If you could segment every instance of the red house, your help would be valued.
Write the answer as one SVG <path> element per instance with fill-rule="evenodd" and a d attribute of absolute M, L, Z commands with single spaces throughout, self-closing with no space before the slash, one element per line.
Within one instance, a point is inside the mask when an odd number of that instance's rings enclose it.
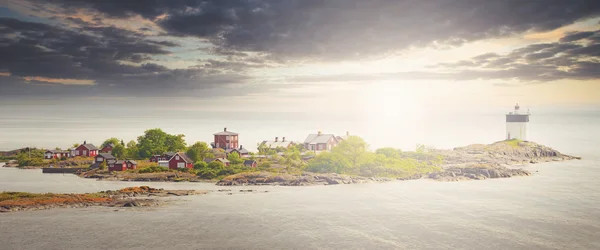
<path fill-rule="evenodd" d="M 154 155 L 151 157 L 150 157 L 149 161 L 152 162 L 158 163 L 160 161 L 168 161 L 177 153 L 172 152 L 168 152 L 161 155 Z"/>
<path fill-rule="evenodd" d="M 79 146 L 74 150 L 73 151 L 74 155 L 73 153 L 72 157 L 80 156 L 93 157 L 97 155 L 98 153 L 98 148 L 92 144 L 87 144 L 85 140 L 84 143 Z"/>
<path fill-rule="evenodd" d="M 69 151 L 59 150 L 47 150 L 44 154 L 44 158 L 47 159 L 56 159 L 64 157 L 70 157 L 70 155 Z"/>
<path fill-rule="evenodd" d="M 100 152 L 105 153 L 111 153 L 113 148 L 116 146 L 112 143 L 109 144 L 103 147 L 100 151 Z"/>
<path fill-rule="evenodd" d="M 169 169 L 174 169 L 189 168 L 193 168 L 193 162 L 185 153 L 179 152 L 178 152 L 168 160 L 169 162 Z"/>
<path fill-rule="evenodd" d="M 95 157 L 95 162 L 99 164 L 105 161 L 106 161 L 108 165 L 109 160 L 110 161 L 114 161 L 117 159 L 114 156 L 108 153 L 100 153 L 96 156 Z"/>
<path fill-rule="evenodd" d="M 120 161 L 111 161 L 111 162 L 108 167 L 108 170 L 111 171 L 126 171 L 127 169 L 127 165 L 125 161 L 118 160 Z"/>
<path fill-rule="evenodd" d="M 125 161 L 127 169 L 136 169 L 137 167 L 137 162 L 136 162 L 132 160 L 127 160 Z"/>
<path fill-rule="evenodd" d="M 235 148 L 233 148 L 225 150 L 226 155 L 228 155 L 233 152 L 237 153 L 240 157 L 248 157 L 249 155 L 249 151 L 244 148 L 243 149 L 241 145 L 239 149 Z"/>
<path fill-rule="evenodd" d="M 246 167 L 250 167 L 254 168 L 257 167 L 257 162 L 254 160 L 245 160 L 243 164 Z"/>
<path fill-rule="evenodd" d="M 223 128 L 225 129 L 221 132 L 215 133 L 214 135 L 214 139 L 213 146 L 216 148 L 230 149 L 234 149 L 238 148 L 238 134 L 234 132 L 227 131 L 227 128 Z"/>

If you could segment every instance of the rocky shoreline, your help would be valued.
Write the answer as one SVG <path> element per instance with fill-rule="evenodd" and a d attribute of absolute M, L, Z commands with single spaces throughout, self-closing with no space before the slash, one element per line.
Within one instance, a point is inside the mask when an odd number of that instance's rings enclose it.
<path fill-rule="evenodd" d="M 221 186 L 260 185 L 300 186 L 323 185 L 351 184 L 400 180 L 429 179 L 440 181 L 482 180 L 492 178 L 506 178 L 518 176 L 530 176 L 532 172 L 522 169 L 516 169 L 517 166 L 547 162 L 572 160 L 581 158 L 563 154 L 556 150 L 533 142 L 513 140 L 509 141 L 502 141 L 490 144 L 475 144 L 463 147 L 458 147 L 451 150 L 434 150 L 430 152 L 443 157 L 442 170 L 427 174 L 419 174 L 403 178 L 392 178 L 353 176 L 333 173 L 326 174 L 306 172 L 299 174 L 293 174 L 265 172 L 248 172 L 227 176 L 215 184 Z M 204 180 L 193 174 L 178 171 L 154 173 L 100 172 L 96 170 L 91 170 L 78 175 L 84 178 L 93 178 L 98 180 L 121 181 L 168 182 L 201 182 L 216 183 L 212 180 Z"/>
<path fill-rule="evenodd" d="M 0 193 L 0 212 L 7 212 L 26 211 L 41 210 L 55 208 L 78 208 L 94 206 L 115 207 L 115 208 L 126 207 L 153 207 L 161 205 L 165 202 L 159 199 L 160 197 L 177 196 L 199 195 L 208 193 L 208 191 L 188 190 L 171 190 L 157 189 L 146 186 L 140 186 L 138 187 L 130 187 L 119 190 L 110 191 L 104 191 L 96 193 L 78 194 L 54 194 L 50 193 L 44 194 L 39 194 L 15 192 L 4 192 Z"/>
<path fill-rule="evenodd" d="M 492 178 L 508 178 L 518 176 L 530 176 L 532 172 L 522 169 L 513 168 L 516 166 L 546 162 L 572 160 L 581 158 L 563 154 L 556 150 L 533 142 L 519 141 L 502 141 L 491 144 L 476 144 L 449 150 L 437 150 L 433 152 L 443 157 L 442 171 L 411 176 L 404 178 L 385 178 L 352 176 L 337 174 L 318 174 L 305 172 L 300 175 L 276 174 L 266 172 L 254 173 L 245 173 L 229 176 L 215 183 L 220 186 L 243 185 L 270 185 L 295 186 L 349 184 L 401 180 L 428 179 L 446 182 L 450 181 L 481 180 Z"/>
<path fill-rule="evenodd" d="M 459 147 L 452 150 L 436 150 L 435 152 L 444 158 L 443 171 L 430 174 L 428 178 L 440 181 L 481 180 L 491 178 L 507 178 L 517 176 L 530 176 L 532 172 L 522 169 L 516 169 L 517 166 L 547 162 L 573 160 L 582 158 L 563 154 L 556 150 L 549 147 L 532 142 L 513 140 L 515 141 L 502 141 L 487 145 L 483 144 L 475 144 L 464 147 Z"/>
<path fill-rule="evenodd" d="M 343 175 L 334 173 L 321 174 L 305 172 L 300 175 L 278 174 L 267 172 L 252 172 L 248 173 L 244 173 L 228 176 L 217 182 L 216 185 L 223 186 L 254 185 L 268 185 L 291 186 L 302 186 L 325 185 L 348 184 L 352 184 L 389 181 L 394 180 L 389 178 L 367 177 Z"/>

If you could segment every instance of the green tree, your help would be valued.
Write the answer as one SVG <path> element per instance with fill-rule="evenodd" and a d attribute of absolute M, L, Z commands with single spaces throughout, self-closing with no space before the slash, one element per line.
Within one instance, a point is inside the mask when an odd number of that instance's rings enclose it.
<path fill-rule="evenodd" d="M 127 143 L 127 147 L 125 151 L 125 157 L 128 159 L 138 159 L 139 152 L 137 144 L 135 141 L 131 140 L 131 141 Z"/>
<path fill-rule="evenodd" d="M 332 149 L 332 153 L 340 156 L 349 160 L 352 167 L 357 167 L 360 159 L 367 150 L 369 145 L 361 138 L 357 136 L 349 136 L 348 138 L 340 143 L 334 148 Z"/>
<path fill-rule="evenodd" d="M 387 148 L 380 148 L 375 151 L 375 153 L 384 155 L 385 156 L 388 158 L 400 158 L 401 156 L 401 150 L 389 147 L 385 147 Z"/>
<path fill-rule="evenodd" d="M 44 161 L 44 154 L 45 150 L 38 149 L 34 148 L 26 148 L 17 154 L 16 158 L 19 166 L 41 166 L 45 164 Z"/>
<path fill-rule="evenodd" d="M 209 166 L 208 165 L 205 161 L 197 161 L 194 165 L 194 169 L 200 170 L 201 169 L 205 169 Z"/>
<path fill-rule="evenodd" d="M 347 173 L 347 170 L 350 169 L 351 162 L 339 154 L 335 154 L 332 152 L 323 152 L 316 157 L 312 160 L 310 162 L 306 167 L 307 172 L 308 171 L 322 173 Z"/>
<path fill-rule="evenodd" d="M 159 128 L 154 129 L 145 130 L 144 135 L 138 137 L 138 144 L 139 156 L 146 159 L 154 155 L 158 154 L 162 154 L 169 151 L 181 151 L 185 150 L 186 146 L 184 139 L 183 140 L 184 135 L 171 135 L 166 133 Z"/>
<path fill-rule="evenodd" d="M 122 139 L 121 142 L 120 142 L 122 146 L 126 146 L 126 145 Z"/>
<path fill-rule="evenodd" d="M 292 147 L 296 148 L 299 152 L 305 152 L 306 150 L 306 149 L 303 144 L 302 144 L 298 143 L 300 144 L 296 144 Z"/>
<path fill-rule="evenodd" d="M 262 155 L 266 155 L 269 148 L 265 143 L 257 143 L 257 147 L 258 153 Z"/>
<path fill-rule="evenodd" d="M 237 152 L 233 152 L 229 154 L 227 158 L 233 166 L 234 165 L 235 165 L 243 163 L 243 159 L 241 158 Z"/>
<path fill-rule="evenodd" d="M 214 156 L 211 148 L 209 148 L 208 144 L 204 142 L 196 142 L 195 144 L 191 145 L 188 149 L 186 153 L 194 162 L 202 161 L 205 158 L 213 158 Z"/>
<path fill-rule="evenodd" d="M 113 137 L 113 138 L 106 139 L 101 145 L 101 148 L 103 148 L 111 144 L 115 145 L 115 146 L 119 144 L 120 144 L 120 140 L 116 138 Z"/>
<path fill-rule="evenodd" d="M 176 152 L 181 151 L 185 151 L 187 146 L 185 141 L 184 139 L 185 135 L 181 134 L 177 135 L 170 135 L 168 134 L 166 139 L 166 143 L 167 151 Z"/>
<path fill-rule="evenodd" d="M 218 161 L 213 161 L 211 162 L 206 166 L 210 169 L 216 170 L 220 170 L 224 168 L 224 164 L 222 162 Z"/>
<path fill-rule="evenodd" d="M 119 159 L 120 159 L 127 156 L 126 153 L 126 149 L 123 145 L 119 144 L 115 144 L 117 145 L 112 149 L 112 155 Z"/>
<path fill-rule="evenodd" d="M 99 169 L 102 170 L 106 170 L 107 168 L 107 166 L 106 161 L 104 161 L 99 165 Z"/>

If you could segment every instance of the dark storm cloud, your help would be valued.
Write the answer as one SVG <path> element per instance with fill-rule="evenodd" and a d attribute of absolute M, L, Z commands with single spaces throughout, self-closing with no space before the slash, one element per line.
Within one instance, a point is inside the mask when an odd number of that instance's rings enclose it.
<path fill-rule="evenodd" d="M 0 51 L 0 72 L 10 72 L 11 77 L 0 76 L 3 86 L 9 81 L 14 82 L 23 77 L 34 77 L 60 79 L 94 80 L 99 88 L 113 86 L 122 86 L 118 91 L 149 92 L 164 91 L 164 93 L 179 90 L 173 86 L 194 88 L 196 89 L 216 84 L 237 83 L 241 81 L 240 77 L 234 74 L 224 74 L 216 69 L 193 68 L 173 70 L 161 65 L 145 62 L 151 60 L 156 56 L 169 54 L 166 48 L 178 45 L 172 42 L 146 40 L 142 34 L 109 26 L 105 27 L 93 27 L 87 26 L 73 30 L 51 25 L 21 21 L 9 18 L 0 18 Z M 53 90 L 57 88 L 51 88 L 30 82 L 22 89 L 32 88 L 38 90 Z M 139 66 L 131 63 L 143 63 Z"/>
<path fill-rule="evenodd" d="M 600 0 L 574 0 L 568 1 L 532 0 L 528 1 L 514 0 L 503 1 L 441 0 L 422 1 L 418 0 L 374 0 L 370 1 L 354 0 L 223 0 L 143 1 L 80 1 L 70 0 L 50 1 L 36 0 L 42 2 L 58 3 L 64 8 L 85 8 L 99 12 L 111 17 L 126 17 L 136 15 L 153 20 L 170 34 L 178 36 L 193 36 L 207 39 L 226 51 L 248 51 L 265 52 L 287 58 L 310 58 L 327 60 L 350 59 L 389 54 L 413 46 L 443 45 L 456 46 L 475 40 L 509 35 L 526 31 L 549 31 L 579 20 L 600 15 Z M 166 19 L 156 18 L 166 14 Z"/>
<path fill-rule="evenodd" d="M 158 45 L 143 41 L 138 35 L 113 27 L 86 27 L 78 31 L 38 23 L 26 22 L 8 18 L 0 18 L 0 27 L 3 27 L 2 33 L 11 38 L 5 39 L 0 47 L 0 68 L 8 71 L 15 76 L 35 76 L 57 78 L 97 79 L 108 75 L 139 72 L 141 68 L 120 63 L 119 61 L 140 61 L 145 58 L 147 59 L 154 55 L 161 55 L 170 53 Z"/>
<path fill-rule="evenodd" d="M 594 32 L 589 31 L 585 32 L 571 32 L 567 34 L 567 35 L 560 39 L 560 42 L 572 42 L 593 36 L 596 33 Z"/>

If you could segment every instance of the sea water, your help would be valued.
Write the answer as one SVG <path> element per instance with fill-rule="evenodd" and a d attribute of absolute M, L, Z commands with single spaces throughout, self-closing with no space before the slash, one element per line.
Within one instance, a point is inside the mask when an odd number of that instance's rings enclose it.
<path fill-rule="evenodd" d="M 533 176 L 477 181 L 451 182 L 439 182 L 424 180 L 346 185 L 300 187 L 220 187 L 205 183 L 147 183 L 98 181 L 59 174 L 42 174 L 40 170 L 24 170 L 0 168 L 0 191 L 53 192 L 91 192 L 140 185 L 174 189 L 198 189 L 213 190 L 209 194 L 177 198 L 165 206 L 154 208 L 117 209 L 104 207 L 17 212 L 0 214 L 0 249 L 7 249 L 600 249 L 600 148 L 599 117 L 597 113 L 573 114 L 569 117 L 549 114 L 532 117 L 529 136 L 537 141 L 566 153 L 584 157 L 580 160 L 529 165 L 522 167 L 532 172 Z M 437 145 L 459 146 L 468 141 L 474 141 L 487 130 L 489 134 L 503 125 L 486 127 L 496 118 L 471 117 L 472 124 L 460 121 L 466 128 L 451 127 L 448 131 L 462 131 L 463 137 L 452 134 L 439 141 Z M 482 136 L 481 143 L 490 143 L 490 136 Z M 464 138 L 454 145 L 447 138 Z M 232 195 L 217 190 L 230 188 Z M 256 192 L 240 192 L 241 189 L 252 189 Z M 443 131 L 442 127 L 432 131 Z"/>

